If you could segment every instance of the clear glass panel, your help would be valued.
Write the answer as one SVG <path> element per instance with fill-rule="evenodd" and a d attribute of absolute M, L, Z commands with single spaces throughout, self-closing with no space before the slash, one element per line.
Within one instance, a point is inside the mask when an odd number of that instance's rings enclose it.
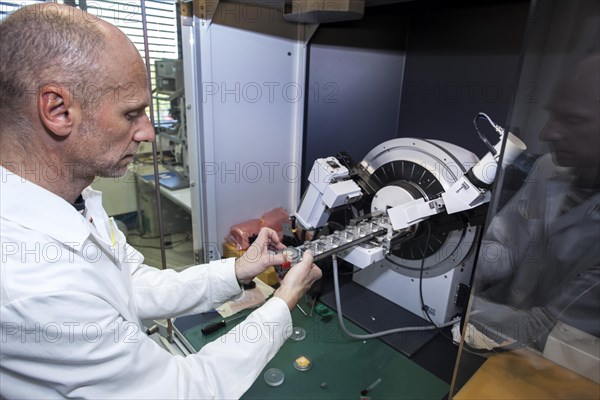
<path fill-rule="evenodd" d="M 456 399 L 519 398 L 599 398 L 600 357 L 600 107 L 599 4 L 591 1 L 539 1 L 532 10 L 522 62 L 519 88 L 508 124 L 510 130 L 526 142 L 528 149 L 511 164 L 503 168 L 498 180 L 476 267 L 469 314 L 463 325 L 463 338 L 451 395 Z"/>
<path fill-rule="evenodd" d="M 187 165 L 186 125 L 184 120 L 185 100 L 183 92 L 183 79 L 179 29 L 178 6 L 172 1 L 145 1 L 148 48 L 146 53 L 144 38 L 144 26 L 140 2 L 117 3 L 110 1 L 98 1 L 88 4 L 87 11 L 98 16 L 119 27 L 135 44 L 143 58 L 149 57 L 152 98 L 152 107 L 147 110 L 153 120 L 156 135 L 154 144 L 146 143 L 141 146 L 126 176 L 116 181 L 100 180 L 94 183 L 94 187 L 104 192 L 104 202 L 108 212 L 121 222 L 122 229 L 126 231 L 128 242 L 143 254 L 147 265 L 179 269 L 184 268 L 194 263 L 192 236 L 190 194 Z M 158 178 L 155 173 L 155 163 L 158 173 Z M 117 205 L 128 205 L 125 209 Z"/>
<path fill-rule="evenodd" d="M 174 2 L 146 2 L 148 42 L 153 107 L 152 112 L 155 129 L 155 142 L 153 148 L 149 146 L 137 156 L 134 167 L 138 208 L 136 229 L 128 235 L 129 242 L 144 254 L 146 264 L 163 268 L 162 250 L 164 250 L 166 268 L 182 269 L 194 263 L 191 216 L 191 202 L 187 146 L 187 128 L 185 118 L 185 104 L 182 57 L 178 38 L 180 37 L 178 7 Z M 155 173 L 155 167 L 158 172 L 158 178 Z M 156 189 L 157 180 L 159 191 Z"/>

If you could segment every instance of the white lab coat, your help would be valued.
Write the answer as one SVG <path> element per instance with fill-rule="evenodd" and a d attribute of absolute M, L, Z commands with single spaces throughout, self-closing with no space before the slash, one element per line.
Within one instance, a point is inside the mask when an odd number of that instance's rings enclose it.
<path fill-rule="evenodd" d="M 180 273 L 170 270 L 161 271 L 143 264 L 143 256 L 127 244 L 124 236 L 102 208 L 100 193 L 89 188 L 83 192 L 88 216 L 93 218 L 93 224 L 61 198 L 3 168 L 0 193 L 1 289 L 0 398 L 79 398 L 158 399 L 239 398 L 251 385 L 291 333 L 291 317 L 286 302 L 274 297 L 250 315 L 245 322 L 202 349 L 199 354 L 183 357 L 171 355 L 145 334 L 140 321 L 207 311 L 239 294 L 240 289 L 235 276 L 233 258 L 190 268 Z"/>
<path fill-rule="evenodd" d="M 497 215 L 493 217 L 483 238 L 476 271 L 476 285 L 478 292 L 473 302 L 471 323 L 498 331 L 498 336 L 514 338 L 521 343 L 543 349 L 547 336 L 558 320 L 600 337 L 600 245 L 600 190 L 582 203 L 564 212 L 561 208 L 575 178 L 570 169 L 557 166 L 549 154 L 538 159 L 523 186 Z"/>

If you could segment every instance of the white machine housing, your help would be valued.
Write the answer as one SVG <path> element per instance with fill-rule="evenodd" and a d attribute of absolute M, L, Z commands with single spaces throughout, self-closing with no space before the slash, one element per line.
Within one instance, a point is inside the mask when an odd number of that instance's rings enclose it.
<path fill-rule="evenodd" d="M 353 280 L 361 285 L 427 320 L 420 301 L 420 269 L 423 262 L 423 280 L 421 284 L 425 303 L 429 309 L 429 316 L 437 325 L 449 321 L 459 311 L 455 303 L 459 284 L 469 284 L 474 258 L 474 244 L 478 231 L 474 226 L 464 230 L 451 231 L 436 252 L 426 257 L 404 258 L 390 254 L 369 265 L 355 265 L 362 269 L 354 274 Z M 395 193 L 382 204 L 376 200 L 372 204 L 372 208 L 386 209 L 394 230 L 406 229 L 444 210 L 444 204 L 441 195 L 446 192 L 479 161 L 476 155 L 458 146 L 440 141 L 405 138 L 401 138 L 382 143 L 367 154 L 361 163 L 362 167 L 372 174 L 386 165 L 397 165 L 398 161 L 403 168 L 411 167 L 411 171 L 400 175 L 410 184 L 403 188 L 391 184 L 383 187 L 374 195 L 374 201 L 391 190 Z M 440 184 L 443 191 L 430 195 L 426 193 L 427 187 L 432 184 L 432 177 Z M 414 165 L 420 166 L 431 174 L 424 174 L 420 171 L 416 174 L 412 169 Z M 423 197 L 416 199 L 410 190 L 416 187 Z M 353 249 L 347 255 L 352 255 Z"/>
<path fill-rule="evenodd" d="M 329 217 L 329 210 L 358 200 L 362 195 L 362 191 L 355 182 L 349 179 L 349 172 L 347 168 L 341 165 L 335 156 L 316 160 L 311 170 L 309 178 L 309 186 L 304 195 L 300 206 L 296 214 L 297 221 L 306 228 L 314 228 L 323 226 L 327 221 Z"/>
<path fill-rule="evenodd" d="M 442 141 L 411 138 L 398 138 L 383 143 L 371 150 L 359 164 L 364 176 L 377 183 L 378 189 L 371 199 L 371 213 L 387 213 L 392 229 L 386 236 L 387 240 L 374 241 L 341 251 L 338 256 L 361 269 L 353 274 L 354 281 L 423 318 L 427 318 L 420 299 L 421 290 L 430 317 L 437 324 L 445 323 L 460 311 L 456 305 L 462 285 L 469 285 L 475 256 L 475 242 L 479 233 L 479 227 L 469 226 L 427 238 L 428 248 L 409 248 L 407 253 L 394 254 L 388 247 L 393 234 L 416 230 L 419 224 L 434 215 L 444 212 L 451 214 L 471 209 L 490 201 L 489 184 L 495 179 L 496 165 L 490 167 L 489 162 L 497 163 L 502 139 L 496 146 L 495 151 L 484 157 L 484 167 L 476 155 L 456 145 Z M 350 175 L 350 171 L 333 157 L 316 160 L 311 173 L 310 183 L 296 215 L 297 221 L 307 229 L 319 228 L 327 222 L 331 210 L 340 205 L 353 203 L 363 196 L 363 191 Z M 505 150 L 505 162 L 511 162 L 526 146 L 510 133 L 507 143 L 510 150 Z M 499 131 L 501 139 L 504 132 Z"/>

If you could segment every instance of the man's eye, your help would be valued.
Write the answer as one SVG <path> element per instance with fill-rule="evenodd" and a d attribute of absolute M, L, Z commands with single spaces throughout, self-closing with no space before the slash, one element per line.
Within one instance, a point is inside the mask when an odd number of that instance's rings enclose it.
<path fill-rule="evenodd" d="M 138 112 L 132 112 L 125 114 L 126 119 L 128 120 L 132 120 L 136 118 L 139 114 Z"/>
<path fill-rule="evenodd" d="M 568 117 L 567 122 L 568 122 L 572 124 L 579 124 L 584 122 L 585 121 L 584 118 L 572 116 L 574 117 Z"/>
<path fill-rule="evenodd" d="M 580 117 L 581 116 L 570 115 L 566 115 L 561 118 L 560 117 L 561 122 L 565 124 L 573 124 L 571 125 L 577 124 L 581 124 L 583 121 L 584 123 L 584 118 Z"/>

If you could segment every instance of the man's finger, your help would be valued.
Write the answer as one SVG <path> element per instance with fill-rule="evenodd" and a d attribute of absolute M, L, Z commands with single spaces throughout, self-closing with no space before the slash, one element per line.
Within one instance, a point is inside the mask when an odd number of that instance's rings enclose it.
<path fill-rule="evenodd" d="M 266 228 L 268 233 L 268 237 L 272 243 L 276 244 L 280 243 L 279 237 L 277 233 L 273 230 L 269 228 Z"/>
<path fill-rule="evenodd" d="M 321 278 L 322 276 L 322 271 L 316 264 L 312 264 L 311 273 L 312 276 L 314 277 L 313 282 Z"/>
<path fill-rule="evenodd" d="M 306 250 L 303 255 L 301 262 L 311 265 L 313 261 L 313 257 L 312 252 L 311 250 Z"/>
<path fill-rule="evenodd" d="M 286 257 L 282 254 L 273 254 L 269 256 L 269 260 L 268 261 L 274 265 L 280 265 L 287 261 Z"/>

